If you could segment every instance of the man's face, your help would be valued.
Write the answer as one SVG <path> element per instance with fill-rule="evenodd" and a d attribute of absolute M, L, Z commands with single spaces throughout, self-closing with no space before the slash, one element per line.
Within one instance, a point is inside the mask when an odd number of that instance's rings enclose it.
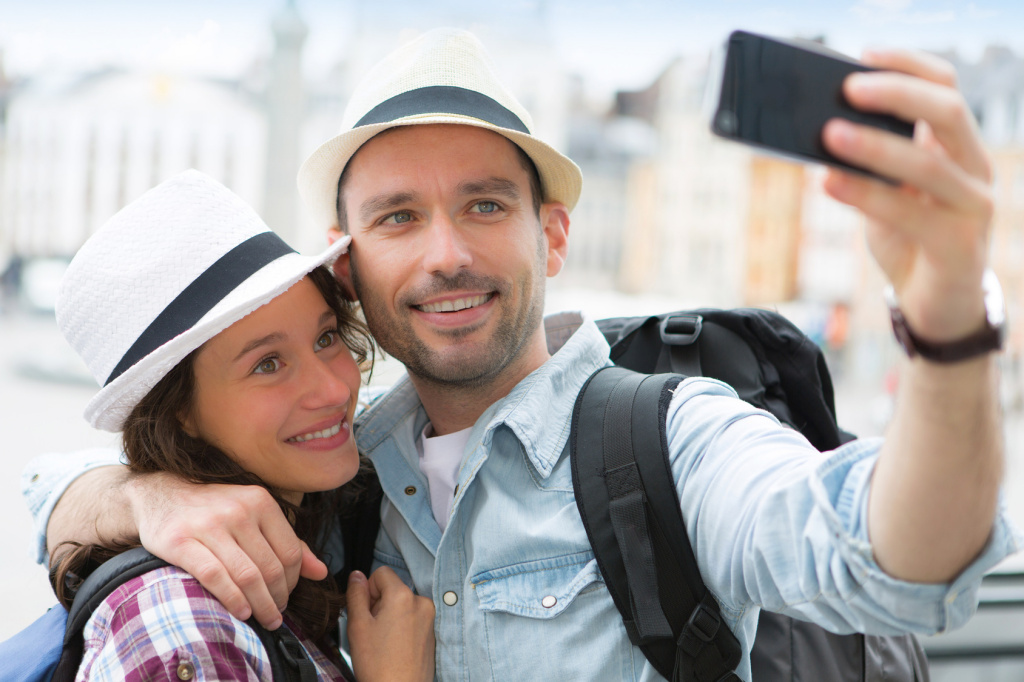
<path fill-rule="evenodd" d="M 350 162 L 342 199 L 352 243 L 348 264 L 352 285 L 361 302 L 368 325 L 384 350 L 404 363 L 413 375 L 441 385 L 474 386 L 485 385 L 510 367 L 531 371 L 547 358 L 541 325 L 545 276 L 556 274 L 564 259 L 568 217 L 561 204 L 543 204 L 539 217 L 532 208 L 529 175 L 519 162 L 513 144 L 498 134 L 475 127 L 452 125 L 398 127 L 367 142 Z"/>

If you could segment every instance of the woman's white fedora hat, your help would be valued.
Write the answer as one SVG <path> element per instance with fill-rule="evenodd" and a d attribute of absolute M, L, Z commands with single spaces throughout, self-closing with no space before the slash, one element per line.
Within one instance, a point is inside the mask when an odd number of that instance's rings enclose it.
<path fill-rule="evenodd" d="M 347 249 L 349 238 L 344 236 L 316 257 L 301 256 L 281 240 L 246 203 L 220 183 L 192 169 L 161 183 L 121 210 L 88 239 L 71 262 L 59 288 L 55 314 L 61 332 L 84 361 L 102 388 L 86 406 L 85 417 L 96 428 L 118 432 L 134 406 L 182 359 L 224 329 L 287 290 L 317 266 L 331 262 Z"/>
<path fill-rule="evenodd" d="M 337 226 L 337 194 L 339 178 L 349 160 L 366 141 L 384 130 L 398 126 L 437 124 L 469 125 L 488 129 L 504 136 L 520 147 L 533 161 L 539 173 L 545 201 L 560 201 L 571 211 L 577 202 L 582 186 L 582 174 L 575 163 L 533 135 L 533 124 L 530 115 L 497 78 L 489 56 L 477 38 L 466 31 L 445 28 L 430 31 L 395 51 L 371 69 L 357 87 L 346 108 L 340 134 L 321 145 L 303 164 L 298 175 L 299 190 L 317 225 L 326 228 Z"/>

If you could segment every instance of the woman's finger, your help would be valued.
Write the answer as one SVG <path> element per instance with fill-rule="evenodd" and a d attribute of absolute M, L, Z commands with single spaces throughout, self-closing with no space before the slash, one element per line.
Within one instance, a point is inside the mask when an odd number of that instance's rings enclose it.
<path fill-rule="evenodd" d="M 370 610 L 371 600 L 366 576 L 358 571 L 354 571 L 350 574 L 346 594 L 346 608 L 348 615 L 348 621 L 351 626 L 371 617 Z"/>

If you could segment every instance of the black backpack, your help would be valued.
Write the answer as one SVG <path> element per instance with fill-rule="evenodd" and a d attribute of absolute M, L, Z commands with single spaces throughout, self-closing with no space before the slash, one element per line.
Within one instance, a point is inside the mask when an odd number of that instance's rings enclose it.
<path fill-rule="evenodd" d="M 771 413 L 806 436 L 820 450 L 832 449 L 853 438 L 836 425 L 832 383 L 821 351 L 801 331 L 777 313 L 753 309 L 729 311 L 706 309 L 649 317 L 607 319 L 596 322 L 611 345 L 611 359 L 619 366 L 595 371 L 581 392 L 574 408 L 570 447 L 576 501 L 599 565 L 629 635 L 659 673 L 668 679 L 698 682 L 730 682 L 738 679 L 734 672 L 741 655 L 739 641 L 721 622 L 719 607 L 703 583 L 685 529 L 666 451 L 665 418 L 672 390 L 686 375 L 714 377 L 732 385 L 742 399 Z M 911 635 L 892 637 L 833 634 L 814 624 L 762 611 L 751 656 L 752 675 L 755 682 L 929 682 L 927 659 L 917 639 Z"/>
<path fill-rule="evenodd" d="M 14 651 L 15 639 L 9 640 L 12 649 L 8 654 L 21 658 L 33 658 L 17 666 L 13 660 L 5 663 L 11 666 L 9 673 L 19 680 L 63 682 L 74 680 L 84 653 L 83 628 L 97 607 L 115 590 L 131 579 L 169 564 L 139 547 L 124 552 L 103 563 L 91 573 L 77 590 L 71 609 L 65 614 L 63 607 L 56 606 L 20 634 L 21 649 Z M 267 652 L 271 665 L 272 679 L 293 682 L 317 682 L 316 670 L 296 636 L 283 627 L 271 632 L 265 629 L 252 617 L 247 623 L 253 628 Z M 60 647 L 49 641 L 33 641 L 32 632 L 45 633 L 47 639 L 59 631 L 63 631 L 63 641 Z M 341 672 L 350 680 L 355 679 L 346 667 Z"/>

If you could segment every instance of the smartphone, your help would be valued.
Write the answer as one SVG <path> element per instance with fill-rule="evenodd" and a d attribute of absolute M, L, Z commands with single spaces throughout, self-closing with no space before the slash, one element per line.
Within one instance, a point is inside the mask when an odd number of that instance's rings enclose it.
<path fill-rule="evenodd" d="M 825 150 L 821 137 L 823 125 L 831 118 L 842 118 L 909 137 L 913 135 L 914 124 L 888 115 L 862 112 L 849 105 L 842 92 L 842 82 L 852 72 L 875 70 L 814 42 L 783 40 L 735 30 L 713 60 L 710 76 L 711 130 L 719 136 L 771 151 L 796 160 L 818 162 L 892 182 L 886 178 L 838 159 Z"/>

